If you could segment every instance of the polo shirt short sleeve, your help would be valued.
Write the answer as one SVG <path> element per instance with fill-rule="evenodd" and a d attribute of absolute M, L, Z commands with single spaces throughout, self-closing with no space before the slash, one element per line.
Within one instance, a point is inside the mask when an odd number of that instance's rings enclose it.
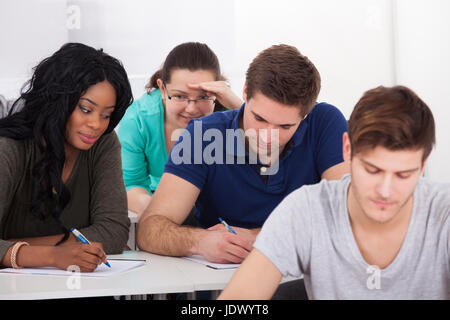
<path fill-rule="evenodd" d="M 312 133 L 314 136 L 314 154 L 318 171 L 321 177 L 325 170 L 339 163 L 343 162 L 342 143 L 343 133 L 347 131 L 347 121 L 338 109 L 327 104 L 322 103 L 316 105 L 310 124 Z"/>
<path fill-rule="evenodd" d="M 343 161 L 342 150 L 342 136 L 347 130 L 347 122 L 341 112 L 335 107 L 326 103 L 318 103 L 301 123 L 288 144 L 290 146 L 280 158 L 277 172 L 269 175 L 262 173 L 261 164 L 252 163 L 242 150 L 245 143 L 242 136 L 229 134 L 239 130 L 239 118 L 243 115 L 245 104 L 240 109 L 217 113 L 190 122 L 172 149 L 164 170 L 189 182 L 201 190 L 195 206 L 195 215 L 201 227 L 207 228 L 218 223 L 218 218 L 222 217 L 231 225 L 246 228 L 260 228 L 271 212 L 289 193 L 302 186 L 319 182 L 324 171 Z M 234 148 L 229 148 L 230 143 L 226 136 L 232 136 Z"/>

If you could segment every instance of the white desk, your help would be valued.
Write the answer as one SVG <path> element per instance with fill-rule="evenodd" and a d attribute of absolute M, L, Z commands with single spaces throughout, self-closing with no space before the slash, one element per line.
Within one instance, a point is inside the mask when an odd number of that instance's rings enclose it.
<path fill-rule="evenodd" d="M 183 261 L 177 261 L 176 265 L 185 276 L 193 283 L 194 287 L 194 291 L 212 290 L 214 291 L 223 290 L 230 280 L 236 270 L 237 269 L 228 269 L 216 270 L 205 266 L 195 262 L 190 261 L 185 259 L 180 259 Z M 289 276 L 282 279 L 281 283 L 297 280 L 302 278 L 298 278 Z"/>
<path fill-rule="evenodd" d="M 128 210 L 128 216 L 130 220 L 131 224 L 135 224 L 138 223 L 138 217 L 137 213 L 136 213 L 132 211 Z"/>
<path fill-rule="evenodd" d="M 197 291 L 209 290 L 216 291 L 224 289 L 230 280 L 236 269 L 215 270 L 201 264 L 181 258 L 160 256 L 141 251 L 126 251 L 121 255 L 108 255 L 109 258 L 147 259 L 147 263 L 139 268 L 120 274 L 104 278 L 86 277 L 81 277 L 80 284 L 80 289 L 70 289 L 67 283 L 70 276 L 29 275 L 0 273 L 0 300 L 43 299 L 71 298 L 109 296 L 127 296 L 153 294 L 162 294 L 183 292 L 190 293 Z M 128 246 L 136 250 L 135 236 L 138 219 L 136 213 L 128 211 L 131 224 Z M 283 278 L 282 283 L 296 279 L 294 277 Z"/>
<path fill-rule="evenodd" d="M 108 258 L 142 259 L 148 260 L 145 265 L 133 270 L 124 273 L 103 278 L 81 277 L 80 284 L 80 289 L 70 289 L 67 284 L 69 276 L 30 275 L 12 274 L 6 274 L 0 273 L 0 300 L 75 298 L 80 297 L 114 296 L 160 294 L 183 292 L 187 293 L 204 290 L 222 290 L 230 280 L 236 269 L 215 270 L 201 264 L 181 258 L 161 256 L 140 251 L 126 251 L 121 255 L 109 255 Z M 296 278 L 284 278 L 282 282 L 294 280 Z"/>
<path fill-rule="evenodd" d="M 128 216 L 130 220 L 130 224 L 129 237 L 127 244 L 127 245 L 131 250 L 135 250 L 137 249 L 136 238 L 137 225 L 139 218 L 138 220 L 138 216 L 136 213 L 129 210 L 128 211 Z"/>
<path fill-rule="evenodd" d="M 160 256 L 138 251 L 127 251 L 120 255 L 109 255 L 108 258 L 146 259 L 147 263 L 139 268 L 120 274 L 104 278 L 81 277 L 80 284 L 80 289 L 69 289 L 67 283 L 69 276 L 30 275 L 12 274 L 4 274 L 0 273 L 0 300 L 13 299 L 45 299 L 66 298 L 127 295 L 160 294 L 176 292 L 192 292 L 194 289 L 194 285 L 180 270 L 177 266 L 177 261 L 181 259 Z"/>
<path fill-rule="evenodd" d="M 188 280 L 192 282 L 194 287 L 194 291 L 211 290 L 222 290 L 227 285 L 230 280 L 236 269 L 226 269 L 216 270 L 201 264 L 185 259 L 180 259 L 176 264 L 180 271 Z"/>

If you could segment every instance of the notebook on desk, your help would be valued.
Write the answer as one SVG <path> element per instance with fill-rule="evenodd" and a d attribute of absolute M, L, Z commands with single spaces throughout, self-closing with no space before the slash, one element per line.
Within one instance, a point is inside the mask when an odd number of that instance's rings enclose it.
<path fill-rule="evenodd" d="M 145 264 L 147 260 L 131 260 L 111 259 L 107 259 L 111 266 L 111 268 L 109 268 L 104 264 L 99 265 L 93 272 L 79 272 L 80 276 L 91 277 L 105 277 L 117 274 L 123 273 L 141 266 Z M 75 269 L 65 270 L 55 268 L 51 267 L 41 267 L 39 268 L 27 268 L 17 269 L 9 268 L 1 269 L 0 273 L 26 274 L 43 275 L 53 275 L 68 276 L 73 275 Z"/>
<path fill-rule="evenodd" d="M 191 255 L 193 256 L 185 257 L 183 258 L 185 259 L 199 263 L 207 266 L 208 267 L 219 270 L 220 269 L 232 269 L 237 268 L 241 265 L 239 264 L 224 264 L 214 263 L 207 260 L 202 256 L 200 255 Z"/>

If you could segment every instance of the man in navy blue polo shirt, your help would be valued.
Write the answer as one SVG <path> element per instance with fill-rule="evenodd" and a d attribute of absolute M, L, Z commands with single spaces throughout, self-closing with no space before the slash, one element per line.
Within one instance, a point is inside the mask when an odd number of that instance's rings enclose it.
<path fill-rule="evenodd" d="M 239 263 L 248 255 L 262 225 L 276 206 L 292 191 L 304 185 L 317 183 L 322 179 L 339 179 L 349 171 L 342 154 L 342 138 L 347 129 L 347 123 L 341 112 L 334 106 L 316 101 L 320 88 L 320 75 L 312 63 L 295 48 L 287 45 L 277 45 L 264 50 L 251 63 L 247 72 L 244 90 L 244 104 L 241 109 L 218 113 L 191 121 L 172 150 L 160 183 L 149 206 L 140 219 L 137 238 L 140 249 L 154 253 L 175 256 L 202 255 L 211 262 L 228 263 Z M 199 228 L 181 225 L 194 205 Z M 219 222 L 219 217 L 226 221 L 236 233 L 231 232 Z M 197 102 L 187 97 L 187 105 Z M 182 115 L 188 116 L 187 110 Z"/>

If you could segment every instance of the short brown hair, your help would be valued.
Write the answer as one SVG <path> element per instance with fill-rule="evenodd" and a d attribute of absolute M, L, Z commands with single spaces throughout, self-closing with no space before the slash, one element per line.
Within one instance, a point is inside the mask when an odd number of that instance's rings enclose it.
<path fill-rule="evenodd" d="M 310 60 L 299 52 L 298 49 L 292 46 L 283 44 L 272 46 L 264 50 L 253 60 L 246 73 L 247 101 L 258 91 L 269 98 L 286 105 L 297 106 L 301 106 L 301 113 L 303 116 L 309 113 L 312 109 L 315 103 L 320 90 L 321 84 L 320 74 Z"/>
<path fill-rule="evenodd" d="M 406 87 L 402 86 L 387 87 L 379 86 L 377 88 L 367 91 L 357 103 L 350 117 L 348 124 L 348 133 L 351 145 L 352 156 L 357 153 L 369 148 L 374 148 L 378 146 L 382 146 L 390 150 L 403 150 L 408 149 L 417 150 L 423 148 L 424 152 L 423 157 L 423 161 L 428 157 L 435 143 L 435 123 L 431 110 L 413 91 Z"/>

